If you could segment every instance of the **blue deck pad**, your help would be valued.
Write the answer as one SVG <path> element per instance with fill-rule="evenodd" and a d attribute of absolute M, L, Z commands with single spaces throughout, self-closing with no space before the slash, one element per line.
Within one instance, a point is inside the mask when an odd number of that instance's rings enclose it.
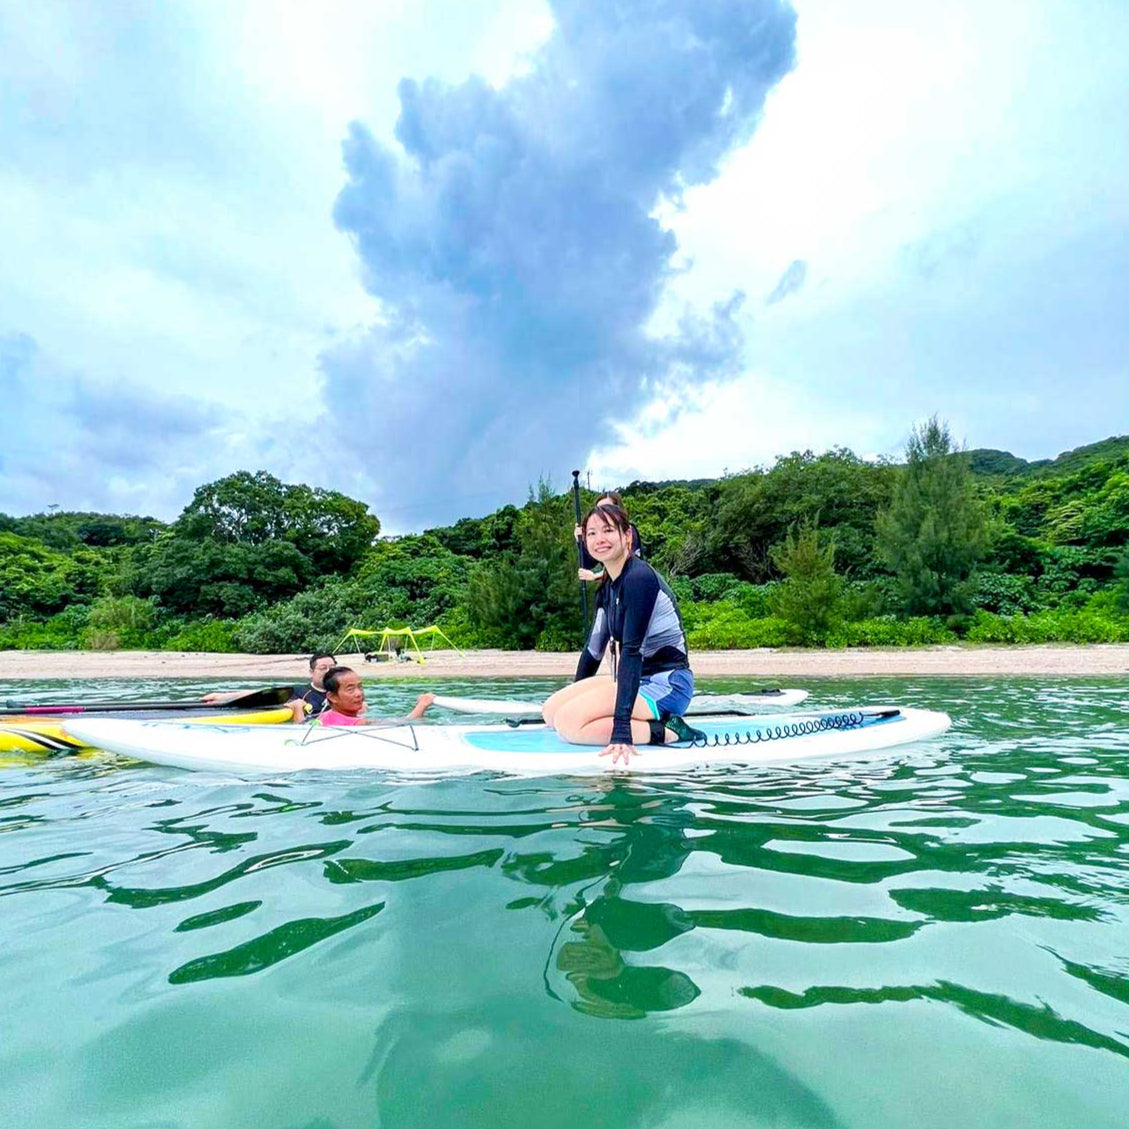
<path fill-rule="evenodd" d="M 566 742 L 549 726 L 532 726 L 513 729 L 500 729 L 495 727 L 470 732 L 465 735 L 465 741 L 474 748 L 495 752 L 542 754 L 575 752 L 585 748 L 596 748 Z M 774 718 L 720 718 L 712 720 L 701 718 L 688 719 L 694 727 L 723 742 L 726 735 L 740 742 L 763 732 L 768 740 L 774 731 L 783 730 L 787 724 L 799 721 L 804 715 L 787 714 Z M 848 732 L 861 727 L 886 726 L 905 720 L 900 716 L 867 718 L 862 724 L 842 730 Z M 838 730 L 828 729 L 825 734 L 832 742 Z M 789 737 L 781 736 L 780 741 L 787 741 Z"/>

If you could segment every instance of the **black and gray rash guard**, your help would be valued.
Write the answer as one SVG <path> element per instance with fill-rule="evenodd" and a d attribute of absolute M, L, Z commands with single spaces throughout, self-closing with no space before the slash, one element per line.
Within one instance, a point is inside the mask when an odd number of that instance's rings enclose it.
<path fill-rule="evenodd" d="M 650 565 L 635 557 L 628 557 L 619 577 L 602 582 L 591 632 L 578 664 L 575 681 L 595 675 L 610 641 L 620 654 L 613 670 L 617 689 L 611 744 L 633 744 L 630 720 L 642 677 L 663 671 L 689 668 L 687 646 L 675 598 L 666 584 Z"/>

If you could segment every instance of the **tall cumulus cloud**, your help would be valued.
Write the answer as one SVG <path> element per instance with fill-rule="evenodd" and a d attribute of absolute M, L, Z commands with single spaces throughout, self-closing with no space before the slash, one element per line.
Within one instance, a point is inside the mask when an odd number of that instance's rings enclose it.
<path fill-rule="evenodd" d="M 743 295 L 726 295 L 709 311 L 687 311 L 672 329 L 655 331 L 656 311 L 675 268 L 676 240 L 654 214 L 662 203 L 678 205 L 684 190 L 714 180 L 724 157 L 752 136 L 769 91 L 794 64 L 795 14 L 782 0 L 553 0 L 556 28 L 523 75 L 497 90 L 476 77 L 454 87 L 433 79 L 401 81 L 397 148 L 380 143 L 361 123 L 352 124 L 344 149 L 348 180 L 335 205 L 335 221 L 356 243 L 367 289 L 382 302 L 383 320 L 322 356 L 326 400 L 347 444 L 366 457 L 386 501 L 398 477 L 399 453 L 410 457 L 413 472 L 395 487 L 398 498 L 449 518 L 467 510 L 466 497 L 514 498 L 536 475 L 575 465 L 648 403 L 676 398 L 688 387 L 738 374 L 743 340 L 735 318 Z"/>

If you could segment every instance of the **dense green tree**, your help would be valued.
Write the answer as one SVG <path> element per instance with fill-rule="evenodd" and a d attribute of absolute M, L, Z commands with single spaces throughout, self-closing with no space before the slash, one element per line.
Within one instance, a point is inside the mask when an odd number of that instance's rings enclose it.
<path fill-rule="evenodd" d="M 293 596 L 313 581 L 315 574 L 308 560 L 290 542 L 274 541 L 256 545 L 192 539 L 169 533 L 132 558 L 132 594 L 143 598 L 156 597 L 160 606 L 182 615 L 241 616 L 266 604 Z"/>
<path fill-rule="evenodd" d="M 417 536 L 373 540 L 379 525 L 363 504 L 339 495 L 244 472 L 201 488 L 174 527 L 142 517 L 63 511 L 0 520 L 0 646 L 63 648 L 116 639 L 121 646 L 239 647 L 268 651 L 333 645 L 346 626 L 416 625 L 438 621 L 467 645 L 574 647 L 580 638 L 571 498 L 541 488 L 528 503 Z M 894 480 L 901 479 L 899 505 L 915 492 L 920 504 L 907 552 L 925 572 L 929 545 L 969 549 L 938 502 L 945 489 L 925 490 L 926 470 L 864 462 L 848 451 L 794 453 L 765 470 L 709 481 L 634 482 L 620 490 L 652 561 L 677 589 L 687 627 L 702 646 L 777 645 L 786 639 L 782 590 L 795 591 L 787 545 L 790 530 L 797 551 L 806 525 L 819 515 L 823 553 L 832 542 L 843 590 L 832 638 L 866 645 L 924 643 L 954 639 L 953 626 L 980 641 L 1111 640 L 1128 636 L 1129 439 L 1122 436 L 1032 463 L 998 451 L 951 453 L 968 473 L 963 494 L 949 479 L 949 497 L 981 496 L 990 526 L 992 546 L 952 600 L 922 599 L 917 608 L 975 608 L 973 619 L 892 618 L 908 609 L 906 594 L 875 542 L 879 511 L 892 518 Z M 598 496 L 582 489 L 584 509 Z"/>
<path fill-rule="evenodd" d="M 638 483 L 634 483 L 622 493 L 624 503 L 640 533 L 648 561 L 669 577 L 694 574 L 703 570 L 709 560 L 709 542 L 712 514 L 718 495 L 718 484 L 694 488 L 681 483 L 674 483 L 661 490 L 648 490 Z"/>
<path fill-rule="evenodd" d="M 773 613 L 786 623 L 790 642 L 810 645 L 823 642 L 839 620 L 838 614 L 842 592 L 842 581 L 835 571 L 835 545 L 830 541 L 822 542 L 816 521 L 803 522 L 798 532 L 790 529 L 784 541 L 771 550 L 772 561 L 785 580 L 774 589 L 769 601 Z"/>
<path fill-rule="evenodd" d="M 517 522 L 516 549 L 494 560 L 478 564 L 471 573 L 468 591 L 468 606 L 472 619 L 497 637 L 500 645 L 512 649 L 559 649 L 578 645 L 583 635 L 572 531 L 575 522 L 570 495 L 554 495 L 546 482 L 541 482 Z"/>
<path fill-rule="evenodd" d="M 971 611 L 976 567 L 989 548 L 988 519 L 965 460 L 960 458 L 947 426 L 934 417 L 912 432 L 906 451 L 907 462 L 898 475 L 890 505 L 878 517 L 878 554 L 897 579 L 905 611 L 913 615 L 944 615 Z"/>
<path fill-rule="evenodd" d="M 229 544 L 264 545 L 270 542 L 288 542 L 307 558 L 317 573 L 347 572 L 360 561 L 379 535 L 380 523 L 365 504 L 334 491 L 300 485 L 286 485 L 267 472 L 240 472 L 198 488 L 172 529 L 178 536 L 197 541 L 211 540 Z"/>
<path fill-rule="evenodd" d="M 1129 548 L 1120 556 L 1114 568 L 1115 587 L 1114 591 L 1115 603 L 1118 610 L 1124 614 L 1129 614 Z"/>
<path fill-rule="evenodd" d="M 375 607 L 379 609 L 379 618 L 364 616 L 364 622 L 354 625 L 369 627 L 398 626 L 424 626 L 434 623 L 466 598 L 468 578 L 472 562 L 447 550 L 430 533 L 420 536 L 407 536 L 378 544 L 369 554 L 356 576 L 361 591 L 371 593 Z"/>
<path fill-rule="evenodd" d="M 21 518 L 12 518 L 2 515 L 2 527 L 23 536 L 36 539 L 51 548 L 64 552 L 72 552 L 84 546 L 99 548 L 151 542 L 165 526 L 152 517 L 109 515 L 90 512 L 57 511 L 52 513 L 40 513 Z"/>
<path fill-rule="evenodd" d="M 96 597 L 102 585 L 103 573 L 98 558 L 87 552 L 69 556 L 56 551 L 33 539 L 6 532 L 0 534 L 0 620 L 22 615 L 47 616 L 59 611 L 72 602 L 87 603 Z"/>
<path fill-rule="evenodd" d="M 6 619 L 21 614 L 48 615 L 59 610 L 74 597 L 74 589 L 70 579 L 71 561 L 68 557 L 49 548 L 37 541 L 11 533 L 0 533 L 0 617 Z"/>
<path fill-rule="evenodd" d="M 462 518 L 451 527 L 435 529 L 428 531 L 444 548 L 455 554 L 475 559 L 481 559 L 512 551 L 515 546 L 516 531 L 521 511 L 513 505 L 507 505 L 494 513 L 482 518 Z"/>
<path fill-rule="evenodd" d="M 860 579 L 874 574 L 874 524 L 877 513 L 889 500 L 896 471 L 888 465 L 867 463 L 846 449 L 838 449 L 818 455 L 806 450 L 779 459 L 770 471 L 735 476 L 723 481 L 710 543 L 709 566 L 704 571 L 732 571 L 760 584 L 776 575 L 770 549 L 785 538 L 790 528 L 817 518 L 825 529 L 834 530 L 840 569 Z"/>
<path fill-rule="evenodd" d="M 240 619 L 234 628 L 234 640 L 239 649 L 254 653 L 276 653 L 309 652 L 333 648 L 348 626 L 368 626 L 379 622 L 384 608 L 375 603 L 371 594 L 363 593 L 354 578 L 329 576 L 288 600 L 273 604 Z"/>
<path fill-rule="evenodd" d="M 156 539 L 164 528 L 164 524 L 151 518 L 115 518 L 92 514 L 77 527 L 76 533 L 83 545 L 98 548 L 148 543 Z"/>

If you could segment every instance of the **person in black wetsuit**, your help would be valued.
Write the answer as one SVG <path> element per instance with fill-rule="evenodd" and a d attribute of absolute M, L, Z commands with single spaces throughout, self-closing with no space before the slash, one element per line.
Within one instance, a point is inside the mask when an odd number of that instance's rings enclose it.
<path fill-rule="evenodd" d="M 588 552 L 581 527 L 575 526 L 574 535 L 580 550 L 580 566 L 578 570 L 578 579 L 589 582 L 601 580 L 604 574 L 598 561 Z M 596 507 L 610 505 L 624 509 L 620 495 L 615 492 L 607 492 L 596 501 Z M 633 554 L 641 559 L 645 557 L 639 532 L 635 525 L 631 522 L 630 527 Z"/>
<path fill-rule="evenodd" d="M 674 595 L 650 565 L 634 555 L 630 520 L 620 506 L 597 504 L 581 524 L 589 554 L 607 570 L 597 600 L 596 614 L 586 646 L 580 657 L 574 682 L 551 696 L 543 706 L 543 717 L 565 740 L 580 744 L 606 745 L 601 755 L 627 764 L 637 745 L 689 739 L 698 735 L 681 721 L 693 695 L 693 676 L 690 670 L 686 642 Z M 596 676 L 608 645 L 612 647 L 613 671 L 611 679 Z"/>
<path fill-rule="evenodd" d="M 337 666 L 335 657 L 327 653 L 316 653 L 309 659 L 310 679 L 307 684 L 298 684 L 293 688 L 291 700 L 286 703 L 291 709 L 296 722 L 304 721 L 318 714 L 326 708 L 327 692 L 323 679 L 326 673 Z"/>
<path fill-rule="evenodd" d="M 285 704 L 291 711 L 295 722 L 306 721 L 326 708 L 327 694 L 323 679 L 326 673 L 336 665 L 335 657 L 327 653 L 316 653 L 309 659 L 310 679 L 308 683 L 295 685 L 292 689 L 290 697 Z M 247 691 L 212 692 L 202 697 L 200 701 L 213 705 L 220 705 L 244 695 Z"/>

